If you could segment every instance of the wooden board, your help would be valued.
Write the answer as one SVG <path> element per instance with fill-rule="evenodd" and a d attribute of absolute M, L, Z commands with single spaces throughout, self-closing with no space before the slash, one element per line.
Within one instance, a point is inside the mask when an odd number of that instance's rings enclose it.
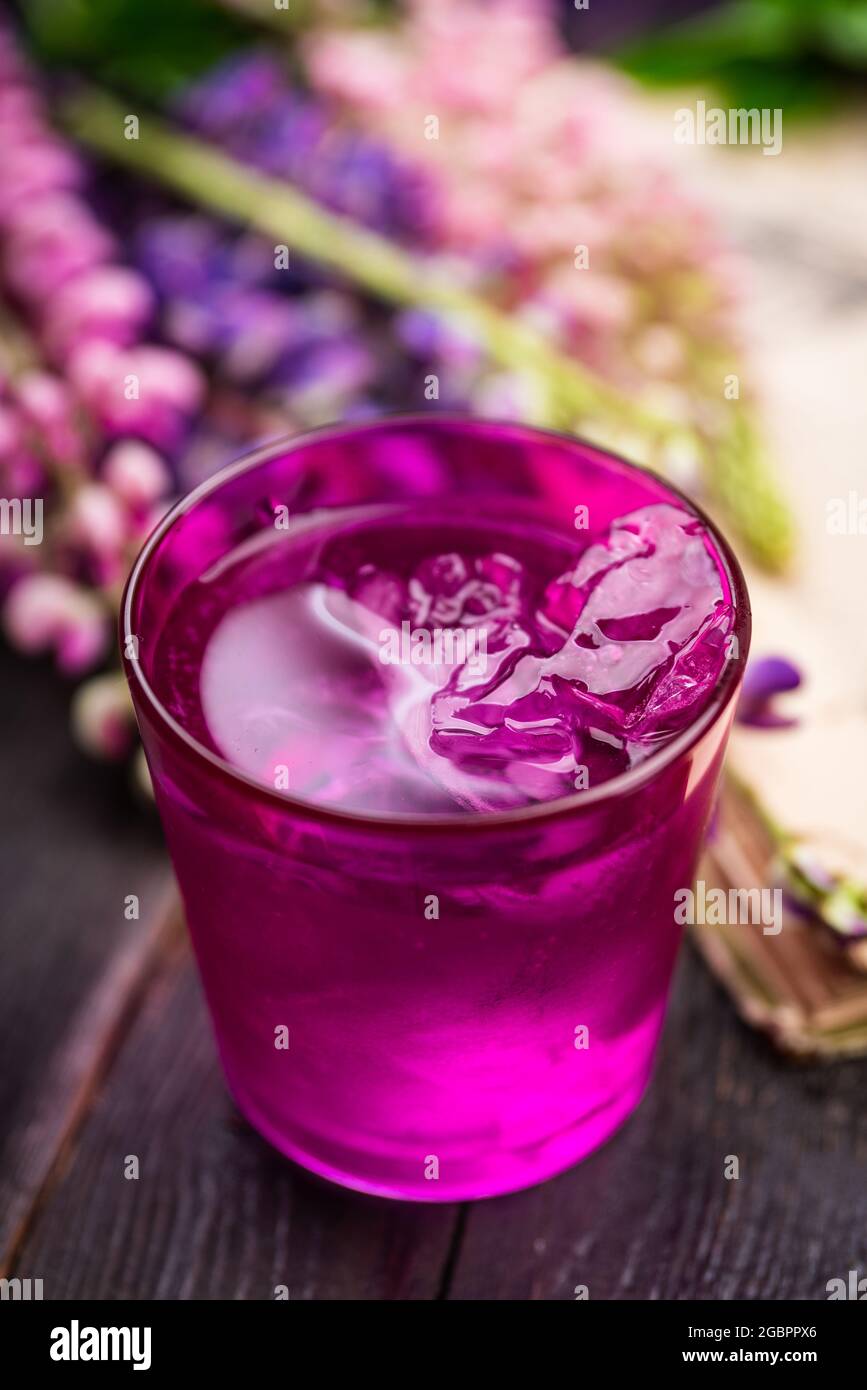
<path fill-rule="evenodd" d="M 53 676 L 18 667 L 14 678 L 24 728 L 7 755 L 20 787 L 5 809 L 3 946 L 2 1221 L 6 1272 L 43 1279 L 46 1298 L 271 1299 L 278 1284 L 301 1299 L 572 1299 L 576 1285 L 587 1284 L 591 1298 L 822 1298 L 827 1279 L 867 1265 L 867 1127 L 863 1063 L 800 1067 L 778 1057 L 764 1039 L 746 1029 L 690 950 L 682 959 L 656 1077 L 640 1110 L 607 1146 L 565 1176 L 530 1192 L 467 1207 L 414 1207 L 363 1198 L 317 1183 L 280 1158 L 239 1119 L 225 1093 L 193 966 L 182 934 L 165 911 L 167 872 L 151 817 L 130 808 L 121 789 L 84 776 L 68 747 Z M 139 891 L 152 908 L 131 931 L 118 908 L 126 891 Z M 725 1180 L 726 1155 L 739 1157 L 740 1178 Z M 139 1158 L 139 1180 L 123 1177 L 128 1154 Z"/>
<path fill-rule="evenodd" d="M 94 769 L 70 744 L 66 718 L 67 689 L 47 667 L 20 662 L 0 649 L 0 726 L 4 731 L 0 809 L 0 1126 L 0 1269 L 40 1191 L 53 1158 L 117 1029 L 121 1028 L 128 999 L 142 979 L 163 911 L 170 883 L 157 824 L 134 808 L 125 785 L 111 769 Z M 124 897 L 137 893 L 142 911 L 138 923 L 124 920 Z"/>
<path fill-rule="evenodd" d="M 726 1000 L 689 947 L 681 960 L 656 1076 L 639 1110 L 614 1139 L 571 1172 L 529 1192 L 472 1207 L 449 1293 L 456 1299 L 574 1299 L 576 1285 L 587 1285 L 590 1299 L 822 1299 L 828 1279 L 867 1265 L 867 1117 L 864 1063 L 801 1067 L 778 1056 L 761 1036 L 734 1021 Z M 739 1158 L 739 1178 L 725 1179 L 727 1155 Z"/>
<path fill-rule="evenodd" d="M 456 1219 L 455 1208 L 412 1207 L 354 1196 L 308 1177 L 269 1147 L 235 1112 L 225 1092 L 195 972 L 184 942 L 161 963 L 141 1010 L 43 1209 L 21 1249 L 15 1272 L 41 1271 L 46 1298 L 273 1299 L 278 1285 L 286 1286 L 290 1299 L 435 1299 Z M 123 1175 L 129 1156 L 139 1158 L 139 1178 L 131 1180 Z"/>

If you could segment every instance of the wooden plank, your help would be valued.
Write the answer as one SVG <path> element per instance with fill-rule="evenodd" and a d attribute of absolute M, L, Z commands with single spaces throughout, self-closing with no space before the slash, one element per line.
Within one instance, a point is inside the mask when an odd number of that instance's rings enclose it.
<path fill-rule="evenodd" d="M 569 1173 L 532 1191 L 475 1205 L 470 1210 L 449 1293 L 453 1299 L 574 1299 L 576 1286 L 587 1285 L 590 1299 L 824 1299 L 827 1280 L 867 1266 L 867 1119 L 864 1109 L 864 1066 L 854 1062 L 800 1067 L 776 1055 L 764 1040 L 733 1021 L 729 1007 L 691 949 L 682 958 L 656 1076 L 638 1112 L 610 1142 Z M 723 1175 L 727 1155 L 738 1156 L 740 1177 L 730 1181 Z"/>
<path fill-rule="evenodd" d="M 134 806 L 121 771 L 92 766 L 70 743 L 66 711 L 69 692 L 47 665 L 24 662 L 0 648 L 0 721 L 4 730 L 4 794 L 0 799 L 0 951 L 4 962 L 0 980 L 0 1272 L 6 1266 L 96 1074 L 106 1062 L 106 1049 L 121 1024 L 164 923 L 166 894 L 171 881 L 155 817 Z M 124 919 L 124 898 L 134 892 L 140 899 L 139 921 Z"/>
<path fill-rule="evenodd" d="M 822 1297 L 827 1279 L 867 1264 L 867 1119 L 862 1115 L 863 1067 L 795 1068 L 736 1023 L 719 991 L 690 956 L 684 959 L 656 1081 L 637 1115 L 609 1145 L 578 1168 L 540 1189 L 468 1208 L 462 1245 L 455 1249 L 456 1209 L 400 1206 L 341 1193 L 302 1176 L 235 1118 L 223 1089 L 191 962 L 161 933 L 159 892 L 166 882 L 157 837 L 110 781 L 85 768 L 69 749 L 62 717 L 63 692 L 30 668 L 17 668 L 16 687 L 32 731 L 7 750 L 16 792 L 3 807 L 5 961 L 0 1037 L 8 1064 L 2 1070 L 2 1216 L 16 1274 L 44 1278 L 47 1298 L 271 1298 L 278 1283 L 300 1298 L 431 1299 L 444 1290 L 455 1298 L 572 1298 L 575 1285 L 587 1283 L 592 1297 Z M 138 891 L 154 907 L 148 921 L 125 925 L 118 907 L 127 891 Z M 123 1179 L 123 1160 L 137 1153 L 143 1173 L 137 1182 Z M 722 1164 L 731 1152 L 741 1159 L 741 1178 L 727 1183 Z M 0 707 L 10 714 L 10 687 L 0 681 Z"/>
<path fill-rule="evenodd" d="M 273 1299 L 278 1285 L 286 1285 L 291 1299 L 432 1299 L 437 1297 L 456 1222 L 456 1207 L 407 1205 L 363 1197 L 313 1180 L 270 1148 L 235 1112 L 225 1092 L 194 967 L 184 948 L 183 959 L 166 958 L 45 1209 L 39 1214 L 16 1262 L 15 1274 L 43 1278 L 46 1299 Z M 126 1179 L 123 1168 L 129 1155 L 139 1158 L 139 1179 Z"/>

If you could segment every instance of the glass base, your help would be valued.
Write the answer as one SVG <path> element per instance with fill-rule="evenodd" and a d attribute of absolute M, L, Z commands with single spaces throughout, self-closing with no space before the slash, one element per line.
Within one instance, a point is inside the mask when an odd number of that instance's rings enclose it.
<path fill-rule="evenodd" d="M 446 1145 L 426 1163 L 339 1148 L 332 1141 L 326 1145 L 303 1133 L 287 1134 L 277 1129 L 240 1089 L 230 1086 L 230 1091 L 241 1114 L 263 1138 L 286 1157 L 317 1176 L 345 1188 L 388 1199 L 421 1202 L 457 1202 L 484 1199 L 519 1191 L 539 1184 L 569 1169 L 605 1143 L 626 1121 L 639 1104 L 647 1088 L 647 1076 L 566 1130 L 526 1149 L 490 1151 L 459 1155 L 450 1154 Z"/>

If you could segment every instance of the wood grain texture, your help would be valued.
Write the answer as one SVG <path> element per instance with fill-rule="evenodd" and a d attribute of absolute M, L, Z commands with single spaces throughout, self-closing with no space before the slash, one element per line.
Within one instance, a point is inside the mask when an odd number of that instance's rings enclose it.
<path fill-rule="evenodd" d="M 224 1092 L 193 968 L 186 956 L 166 959 L 45 1210 L 39 1215 L 15 1265 L 17 1274 L 45 1279 L 46 1297 L 207 1299 L 272 1298 L 279 1283 L 301 1299 L 412 1299 L 505 1300 L 572 1299 L 579 1283 L 595 1298 L 823 1299 L 828 1279 L 867 1265 L 867 1135 L 863 1064 L 799 1068 L 736 1022 L 720 992 L 690 951 L 682 961 L 657 1073 L 639 1112 L 608 1145 L 566 1175 L 528 1192 L 467 1207 L 458 1244 L 455 1208 L 397 1205 L 344 1193 L 310 1179 L 271 1150 L 235 1114 Z M 140 1179 L 125 1180 L 122 1166 L 130 1153 L 140 1160 Z M 740 1160 L 738 1180 L 723 1176 L 728 1154 Z"/>
<path fill-rule="evenodd" d="M 471 1207 L 449 1294 L 456 1299 L 574 1299 L 576 1285 L 587 1285 L 590 1299 L 825 1299 L 828 1279 L 867 1265 L 867 1069 L 863 1062 L 802 1067 L 775 1054 L 768 1043 L 742 1026 L 690 948 L 682 956 L 656 1074 L 639 1110 L 610 1142 L 572 1171 L 537 1189 Z M 740 1177 L 730 1181 L 723 1175 L 727 1155 L 738 1156 Z"/>
<path fill-rule="evenodd" d="M 22 662 L 0 648 L 0 726 L 5 732 L 2 763 L 4 789 L 0 801 L 0 1058 L 0 1271 L 18 1238 L 93 1075 L 105 1061 L 104 1049 L 123 1018 L 128 992 L 135 989 L 162 921 L 170 877 L 156 820 L 133 807 L 126 784 L 114 769 L 93 768 L 70 744 L 66 709 L 69 692 L 47 666 Z M 124 897 L 134 892 L 140 898 L 140 920 L 124 920 Z"/>
<path fill-rule="evenodd" d="M 277 1285 L 286 1285 L 290 1299 L 434 1299 L 437 1295 L 456 1220 L 456 1207 L 410 1206 L 358 1196 L 313 1180 L 272 1150 L 235 1112 L 225 1092 L 195 971 L 184 947 L 183 956 L 166 960 L 99 1096 L 66 1169 L 19 1255 L 16 1274 L 44 1279 L 45 1299 L 274 1299 Z M 139 1157 L 139 1179 L 126 1179 L 123 1165 L 130 1154 Z"/>

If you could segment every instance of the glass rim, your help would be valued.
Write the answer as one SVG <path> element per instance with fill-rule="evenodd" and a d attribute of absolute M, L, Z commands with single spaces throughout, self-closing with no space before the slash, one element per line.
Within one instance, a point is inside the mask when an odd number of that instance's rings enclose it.
<path fill-rule="evenodd" d="M 503 419 L 475 416 L 461 412 L 397 412 L 354 423 L 333 422 L 295 435 L 282 436 L 246 453 L 215 472 L 177 500 L 147 537 L 126 579 L 119 614 L 119 631 L 124 667 L 134 680 L 159 726 L 195 758 L 237 786 L 238 790 L 275 807 L 319 821 L 397 831 L 413 829 L 422 831 L 488 829 L 579 813 L 635 791 L 651 781 L 695 745 L 724 712 L 737 688 L 750 646 L 751 609 L 745 578 L 730 544 L 702 507 L 657 471 L 628 460 L 577 435 Z M 401 812 L 372 814 L 323 804 L 265 785 L 198 741 L 162 704 L 142 669 L 141 660 L 126 656 L 134 598 L 146 579 L 146 570 L 158 547 L 178 520 L 228 481 L 284 454 L 296 452 L 314 442 L 353 435 L 387 425 L 435 427 L 439 424 L 497 428 L 524 435 L 547 438 L 566 445 L 586 449 L 622 469 L 653 479 L 682 503 L 706 527 L 730 586 L 736 624 L 744 626 L 737 659 L 727 661 L 699 716 L 668 742 L 637 765 L 595 786 L 546 801 L 495 812 L 453 812 L 434 815 Z"/>

